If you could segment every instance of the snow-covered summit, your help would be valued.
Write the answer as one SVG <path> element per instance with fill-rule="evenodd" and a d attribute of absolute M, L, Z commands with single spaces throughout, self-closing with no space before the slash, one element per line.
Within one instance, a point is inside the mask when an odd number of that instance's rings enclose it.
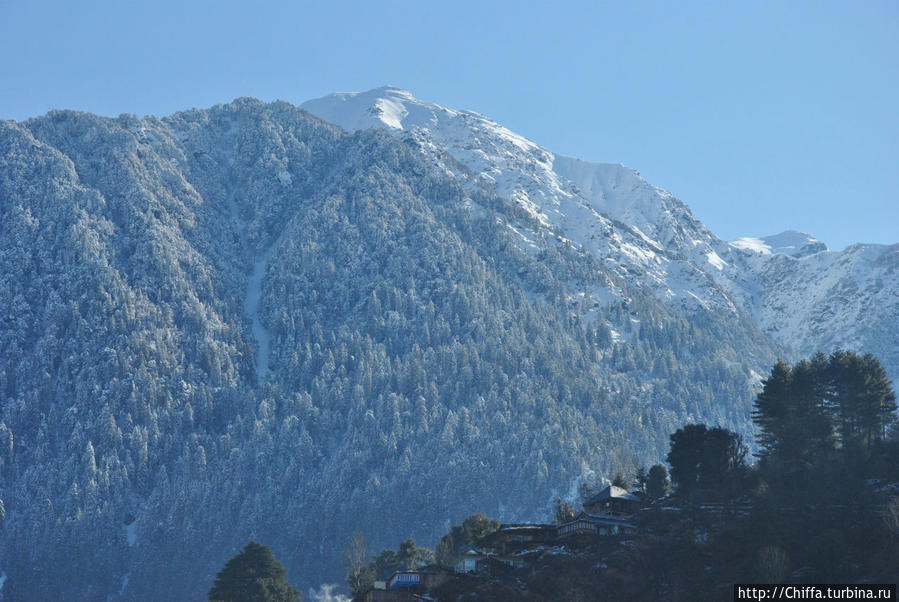
<path fill-rule="evenodd" d="M 398 136 L 411 136 L 439 167 L 465 181 L 472 174 L 531 215 L 541 227 L 536 230 L 525 224 L 509 224 L 521 237 L 523 245 L 534 247 L 534 241 L 559 237 L 601 258 L 609 258 L 611 267 L 624 277 L 633 280 L 638 273 L 640 281 L 671 303 L 733 311 L 733 303 L 709 281 L 704 268 L 722 270 L 727 263 L 719 256 L 729 248 L 692 216 L 688 208 L 671 194 L 646 182 L 636 171 L 617 163 L 592 163 L 554 153 L 476 112 L 455 110 L 416 99 L 410 92 L 389 86 L 359 93 L 335 94 L 304 103 L 302 107 L 321 118 L 351 130 L 378 126 Z M 442 160 L 447 154 L 470 171 L 460 172 L 452 162 Z"/>
<path fill-rule="evenodd" d="M 418 128 L 448 127 L 455 119 L 480 121 L 501 136 L 526 150 L 533 150 L 537 145 L 475 112 L 450 109 L 437 104 L 419 100 L 409 91 L 393 86 L 387 85 L 363 92 L 337 93 L 303 103 L 301 107 L 321 118 L 351 131 L 376 127 L 386 127 L 391 129 L 411 131 Z"/>
<path fill-rule="evenodd" d="M 451 109 L 417 99 L 408 91 L 390 85 L 363 92 L 334 94 L 304 103 L 302 107 L 321 118 L 350 130 L 378 127 L 414 135 L 426 149 L 444 151 L 494 186 L 501 196 L 515 200 L 546 225 L 579 230 L 584 221 L 595 221 L 597 213 L 632 227 L 657 247 L 665 245 L 677 229 L 670 220 L 672 212 L 688 215 L 689 210 L 669 193 L 648 184 L 636 171 L 619 164 L 592 163 L 556 154 L 478 113 Z M 573 231 L 570 240 L 589 246 L 578 234 L 594 234 Z M 693 229 L 702 226 L 689 216 Z"/>
<path fill-rule="evenodd" d="M 567 196 L 552 173 L 552 154 L 523 137 L 477 113 L 452 109 L 416 99 L 410 92 L 390 86 L 359 93 L 339 93 L 306 102 L 301 107 L 317 116 L 351 131 L 370 128 L 384 128 L 396 135 L 411 135 L 432 158 L 447 171 L 452 172 L 452 167 L 441 162 L 441 154 L 448 154 L 493 186 L 501 196 L 518 200 L 532 215 L 548 226 L 555 222 L 539 208 L 552 203 L 550 198 L 530 199 L 526 189 L 530 189 L 542 196 Z M 465 174 L 455 174 L 464 180 Z"/>
<path fill-rule="evenodd" d="M 425 108 L 409 92 L 393 86 L 385 86 L 359 93 L 338 93 L 304 103 L 303 108 L 325 120 L 339 125 L 349 130 L 365 129 L 375 127 L 386 127 L 394 129 L 403 129 L 403 120 L 409 116 L 409 105 Z"/>
<path fill-rule="evenodd" d="M 739 238 L 731 243 L 734 247 L 763 254 L 784 254 L 799 258 L 823 251 L 827 251 L 828 247 L 824 243 L 808 234 L 794 230 L 788 230 L 778 234 L 760 238 L 750 237 Z"/>

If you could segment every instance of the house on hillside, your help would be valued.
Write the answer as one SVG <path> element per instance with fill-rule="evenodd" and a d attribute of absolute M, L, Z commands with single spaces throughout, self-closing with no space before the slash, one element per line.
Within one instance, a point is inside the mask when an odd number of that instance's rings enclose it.
<path fill-rule="evenodd" d="M 583 502 L 584 511 L 589 514 L 614 514 L 629 515 L 634 513 L 641 507 L 642 501 L 639 497 L 626 491 L 625 489 L 612 485 L 610 485 Z"/>
<path fill-rule="evenodd" d="M 636 526 L 630 523 L 621 515 L 603 514 L 595 514 L 583 512 L 573 520 L 558 526 L 556 530 L 559 540 L 580 535 L 601 536 L 610 536 L 630 534 L 636 531 Z"/>
<path fill-rule="evenodd" d="M 393 574 L 387 583 L 387 589 L 393 591 L 401 590 L 410 591 L 428 591 L 439 586 L 448 580 L 450 576 L 450 571 L 442 567 L 435 565 L 429 565 L 413 570 L 400 571 Z"/>
<path fill-rule="evenodd" d="M 450 577 L 450 571 L 436 565 L 428 565 L 414 570 L 396 571 L 387 582 L 376 582 L 376 587 L 366 592 L 363 598 L 364 602 L 402 602 L 419 599 L 424 594 L 446 582 Z"/>
<path fill-rule="evenodd" d="M 463 553 L 462 555 L 456 563 L 454 568 L 456 573 L 464 573 L 475 572 L 477 569 L 477 562 L 488 556 L 489 555 L 480 549 L 472 548 Z"/>

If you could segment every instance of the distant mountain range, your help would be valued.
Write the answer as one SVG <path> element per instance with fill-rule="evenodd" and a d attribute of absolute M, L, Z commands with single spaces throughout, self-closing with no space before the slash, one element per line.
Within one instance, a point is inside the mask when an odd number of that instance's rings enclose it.
<path fill-rule="evenodd" d="M 877 354 L 894 380 L 899 373 L 897 246 L 856 245 L 838 253 L 800 232 L 723 242 L 692 216 L 687 206 L 627 168 L 557 156 L 480 115 L 425 103 L 394 87 L 335 95 L 297 106 L 246 99 L 162 118 L 103 117 L 62 110 L 20 123 L 0 121 L 0 594 L 15 600 L 202 599 L 223 564 L 252 538 L 269 546 L 301 588 L 342 580 L 341 553 L 352 532 L 363 531 L 378 550 L 410 537 L 427 544 L 474 510 L 511 522 L 547 518 L 557 497 L 575 497 L 579 485 L 662 460 L 671 433 L 686 422 L 705 422 L 751 433 L 749 409 L 759 383 L 778 356 L 794 359 L 836 346 Z"/>

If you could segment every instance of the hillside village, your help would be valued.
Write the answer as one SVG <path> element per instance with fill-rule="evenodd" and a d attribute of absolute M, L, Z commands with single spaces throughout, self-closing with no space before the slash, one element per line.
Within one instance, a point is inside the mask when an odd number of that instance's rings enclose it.
<path fill-rule="evenodd" d="M 410 570 L 395 571 L 388 580 L 378 581 L 361 598 L 366 602 L 378 602 L 434 599 L 429 593 L 454 580 L 469 582 L 473 579 L 516 580 L 516 569 L 530 569 L 546 555 L 567 555 L 596 544 L 601 538 L 619 544 L 625 544 L 638 532 L 633 517 L 643 506 L 643 499 L 618 486 L 610 485 L 583 502 L 583 510 L 571 520 L 557 524 L 502 524 L 494 531 L 479 540 L 462 554 L 452 569 L 435 564 L 426 565 Z"/>
<path fill-rule="evenodd" d="M 349 580 L 356 599 L 371 602 L 410 600 L 452 600 L 729 599 L 734 583 L 894 583 L 899 581 L 899 450 L 895 395 L 876 358 L 838 351 L 828 357 L 821 354 L 792 366 L 778 361 L 755 401 L 752 419 L 759 428 L 757 462 L 751 465 L 741 435 L 723 428 L 690 423 L 672 434 L 666 462 L 670 469 L 672 492 L 664 465 L 635 471 L 632 493 L 620 472 L 603 490 L 585 495 L 577 513 L 569 502 L 557 501 L 554 524 L 499 524 L 479 514 L 454 527 L 437 545 L 438 564 L 408 561 L 430 557 L 407 540 L 399 556 L 385 550 L 368 568 L 380 579 L 361 589 L 359 581 Z M 384 559 L 406 559 L 407 565 L 384 576 Z"/>
<path fill-rule="evenodd" d="M 460 525 L 452 525 L 432 549 L 417 546 L 411 538 L 374 556 L 362 531 L 354 533 L 345 549 L 347 581 L 355 601 L 372 602 L 424 600 L 460 601 L 469 600 L 685 600 L 730 599 L 736 583 L 777 584 L 886 584 L 899 582 L 899 417 L 893 388 L 875 357 L 839 351 L 791 364 L 776 363 L 755 401 L 752 419 L 759 428 L 757 462 L 749 463 L 749 450 L 738 433 L 719 427 L 688 423 L 671 435 L 666 464 L 638 469 L 628 479 L 620 472 L 598 492 L 584 484 L 579 508 L 557 497 L 552 523 L 503 524 L 482 514 L 470 514 Z M 285 594 L 274 599 L 294 602 L 300 599 L 269 549 L 252 541 L 242 553 L 228 561 L 210 592 L 210 600 L 235 600 L 248 588 L 279 589 Z M 255 579 L 247 580 L 245 566 L 252 566 Z"/>
<path fill-rule="evenodd" d="M 899 578 L 899 476 L 894 465 L 890 478 L 867 479 L 865 490 L 846 498 L 840 494 L 816 507 L 771 507 L 747 495 L 725 501 L 712 490 L 686 496 L 675 492 L 657 500 L 611 485 L 585 500 L 580 511 L 570 521 L 550 523 L 499 524 L 496 529 L 468 545 L 451 567 L 433 563 L 396 571 L 352 598 L 366 602 L 403 602 L 415 600 L 475 600 L 712 599 L 731 599 L 733 583 L 753 580 L 763 583 L 847 582 L 852 583 L 895 583 Z M 789 541 L 800 540 L 807 549 L 803 559 L 789 551 Z M 824 536 L 833 548 L 824 549 Z M 773 539 L 778 545 L 764 545 Z"/>

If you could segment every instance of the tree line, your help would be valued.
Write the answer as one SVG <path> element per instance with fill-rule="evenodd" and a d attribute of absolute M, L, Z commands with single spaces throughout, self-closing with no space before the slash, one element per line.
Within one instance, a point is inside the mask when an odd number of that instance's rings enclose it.
<path fill-rule="evenodd" d="M 610 578 L 597 569 L 577 586 L 597 592 L 612 591 L 638 599 L 659 596 L 666 598 L 708 597 L 721 588 L 721 582 L 755 581 L 776 582 L 789 579 L 855 582 L 894 578 L 899 564 L 899 497 L 878 493 L 877 484 L 899 483 L 899 445 L 895 394 L 877 358 L 840 350 L 791 365 L 778 360 L 755 400 L 752 418 L 759 429 L 757 463 L 750 463 L 749 448 L 738 433 L 722 428 L 690 423 L 672 433 L 666 463 L 637 469 L 631 482 L 620 470 L 611 483 L 642 495 L 648 507 L 637 519 L 643 533 L 632 547 L 606 561 L 628 567 Z M 500 527 L 498 520 L 474 513 L 459 524 L 453 525 L 432 549 L 420 547 L 410 538 L 375 555 L 361 531 L 353 534 L 345 551 L 348 584 L 354 597 L 360 597 L 378 580 L 387 580 L 395 572 L 435 563 L 450 568 L 469 547 Z M 266 547 L 253 542 L 224 566 L 209 594 L 210 600 L 297 601 L 300 595 L 285 581 L 285 571 Z M 534 591 L 555 591 L 565 600 L 574 592 L 556 588 L 556 580 L 570 568 L 552 563 L 525 576 L 525 592 L 491 590 L 491 585 L 478 584 L 478 595 L 493 595 L 498 599 Z M 577 513 L 572 502 L 558 499 L 553 516 L 556 523 L 572 520 Z M 583 556 L 564 561 L 582 568 Z M 660 511 L 666 504 L 680 511 L 673 514 Z M 586 486 L 581 490 L 584 497 L 594 493 Z M 703 510 L 713 503 L 714 513 Z"/>

